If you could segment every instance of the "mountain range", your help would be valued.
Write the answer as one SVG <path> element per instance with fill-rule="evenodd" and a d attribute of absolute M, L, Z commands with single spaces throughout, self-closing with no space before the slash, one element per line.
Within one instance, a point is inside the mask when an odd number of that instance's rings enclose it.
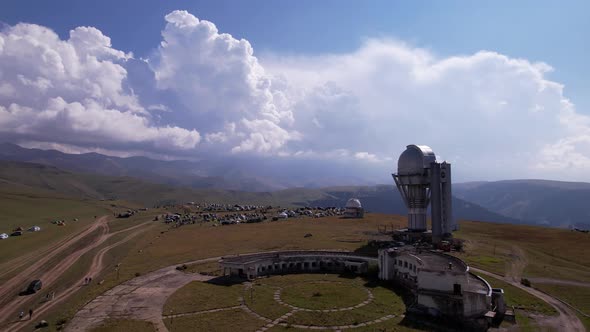
<path fill-rule="evenodd" d="M 139 157 L 120 158 L 93 153 L 81 154 L 68 154 L 54 150 L 27 149 L 14 144 L 0 144 L 0 182 L 5 190 L 39 190 L 87 199 L 122 199 L 148 205 L 156 205 L 189 201 L 309 206 L 343 206 L 349 198 L 355 197 L 361 200 L 366 210 L 383 213 L 406 214 L 406 209 L 396 188 L 392 185 L 348 186 L 328 186 L 320 188 L 310 188 L 309 183 L 288 182 L 289 174 L 284 174 L 284 181 L 277 181 L 272 177 L 258 177 L 228 166 L 215 169 L 209 161 L 168 161 Z M 559 227 L 574 226 L 587 227 L 590 211 L 586 203 L 590 197 L 590 183 L 540 180 L 511 180 L 509 181 L 455 183 L 453 187 L 454 216 L 459 219 L 514 223 L 538 224 Z M 351 182 L 362 180 L 353 178 Z"/>

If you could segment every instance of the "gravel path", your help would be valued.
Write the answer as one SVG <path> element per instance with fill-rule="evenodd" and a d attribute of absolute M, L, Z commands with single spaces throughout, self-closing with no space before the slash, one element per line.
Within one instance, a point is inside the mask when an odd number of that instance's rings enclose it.
<path fill-rule="evenodd" d="M 179 288 L 192 281 L 206 281 L 213 277 L 181 272 L 176 270 L 174 265 L 147 274 L 127 281 L 115 287 L 94 299 L 79 311 L 68 325 L 65 331 L 87 331 L 95 327 L 108 318 L 138 319 L 153 322 L 158 331 L 168 331 L 162 320 L 162 311 L 167 298 Z M 188 263 L 189 264 L 209 262 L 219 260 L 220 256 Z"/>
<path fill-rule="evenodd" d="M 541 299 L 554 307 L 559 314 L 557 317 L 548 317 L 543 324 L 554 325 L 559 331 L 576 332 L 584 332 L 586 331 L 582 323 L 571 308 L 553 297 L 532 288 L 523 286 L 519 282 L 513 281 L 511 277 L 506 277 L 480 269 L 470 267 L 470 271 L 490 276 L 504 281 L 528 293 Z"/>

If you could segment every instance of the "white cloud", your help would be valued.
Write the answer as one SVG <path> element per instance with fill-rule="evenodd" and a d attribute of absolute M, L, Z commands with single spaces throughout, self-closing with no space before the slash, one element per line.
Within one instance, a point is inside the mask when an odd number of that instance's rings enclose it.
<path fill-rule="evenodd" d="M 545 75 L 553 69 L 546 64 L 511 58 L 494 52 L 481 51 L 472 55 L 439 58 L 425 50 L 411 47 L 399 42 L 387 40 L 370 40 L 354 53 L 311 56 L 297 56 L 267 55 L 260 60 L 269 73 L 280 76 L 289 83 L 288 95 L 293 96 L 294 128 L 302 133 L 302 140 L 289 145 L 294 149 L 303 150 L 307 147 L 328 151 L 340 148 L 356 151 L 372 151 L 377 160 L 386 160 L 387 155 L 396 158 L 408 143 L 429 145 L 438 153 L 447 156 L 449 161 L 462 161 L 456 167 L 464 176 L 475 178 L 528 177 L 537 172 L 542 163 L 556 163 L 546 151 L 555 143 L 571 135 L 578 142 L 567 144 L 577 154 L 562 157 L 579 165 L 582 156 L 590 156 L 590 143 L 586 152 L 579 149 L 581 133 L 590 134 L 590 117 L 576 113 L 573 105 L 563 96 L 563 85 L 549 80 Z M 368 156 L 356 153 L 354 158 L 368 160 Z"/>
<path fill-rule="evenodd" d="M 298 55 L 268 54 L 259 59 L 248 41 L 220 32 L 213 23 L 199 19 L 184 10 L 166 14 L 161 44 L 144 60 L 112 47 L 110 38 L 93 27 L 79 27 L 71 31 L 69 39 L 61 40 L 53 31 L 37 25 L 21 24 L 0 31 L 0 138 L 100 149 L 154 153 L 170 150 L 180 156 L 192 156 L 197 151 L 206 153 L 275 156 L 298 159 L 348 161 L 359 164 L 370 163 L 373 170 L 388 171 L 394 168 L 397 157 L 407 144 L 426 144 L 455 164 L 454 169 L 465 178 L 478 179 L 560 176 L 565 169 L 570 177 L 590 180 L 584 171 L 590 164 L 590 117 L 577 112 L 574 105 L 563 94 L 564 85 L 549 80 L 550 66 L 487 51 L 461 56 L 439 57 L 429 51 L 391 40 L 368 39 L 357 51 L 342 54 Z"/>
<path fill-rule="evenodd" d="M 207 142 L 223 143 L 233 152 L 256 151 L 266 153 L 272 151 L 277 152 L 287 141 L 296 139 L 297 133 L 287 131 L 284 126 L 292 123 L 292 114 L 285 96 L 273 86 L 263 67 L 259 63 L 249 42 L 243 39 L 238 40 L 227 34 L 219 32 L 213 23 L 199 19 L 185 11 L 174 11 L 166 16 L 167 25 L 162 33 L 163 40 L 150 64 L 154 70 L 158 88 L 172 92 L 185 109 L 183 116 L 206 134 Z M 231 132 L 223 132 L 230 122 L 238 126 Z"/>
<path fill-rule="evenodd" d="M 359 160 L 371 162 L 375 162 L 379 161 L 379 158 L 374 154 L 366 152 L 358 152 L 354 154 L 354 157 Z"/>
<path fill-rule="evenodd" d="M 126 61 L 131 55 L 112 48 L 110 39 L 94 28 L 79 27 L 71 31 L 69 40 L 61 40 L 52 30 L 33 24 L 19 24 L 0 31 L 0 79 L 4 82 L 0 88 L 0 136 L 21 140 L 84 145 L 100 145 L 114 149 L 125 149 L 136 148 L 148 150 L 163 149 L 181 150 L 194 148 L 201 138 L 197 131 L 184 129 L 177 126 L 157 126 L 153 124 L 148 113 L 138 101 L 136 96 L 124 88 L 127 72 L 124 67 Z"/>

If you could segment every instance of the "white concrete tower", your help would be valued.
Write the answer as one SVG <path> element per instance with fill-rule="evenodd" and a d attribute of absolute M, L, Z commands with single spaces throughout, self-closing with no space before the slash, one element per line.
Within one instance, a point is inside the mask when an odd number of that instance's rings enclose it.
<path fill-rule="evenodd" d="M 397 187 L 408 209 L 408 230 L 412 232 L 424 232 L 427 228 L 427 207 L 432 201 L 431 212 L 433 243 L 439 243 L 443 237 L 449 237 L 456 228 L 452 213 L 451 168 L 451 164 L 445 162 L 441 163 L 437 162 L 435 154 L 430 147 L 422 145 L 408 145 L 406 150 L 399 157 L 397 174 L 392 174 Z"/>
<path fill-rule="evenodd" d="M 414 232 L 423 232 L 427 230 L 427 209 L 430 199 L 430 164 L 436 161 L 435 153 L 427 146 L 408 145 L 406 150 L 400 156 L 398 160 L 398 170 L 397 174 L 392 174 L 397 187 L 408 209 L 408 230 Z"/>

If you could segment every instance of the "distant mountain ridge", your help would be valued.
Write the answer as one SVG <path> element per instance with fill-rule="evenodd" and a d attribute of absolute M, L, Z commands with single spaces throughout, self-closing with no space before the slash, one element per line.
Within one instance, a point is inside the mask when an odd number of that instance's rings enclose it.
<path fill-rule="evenodd" d="M 86 197 L 96 198 L 108 196 L 110 192 L 96 189 L 104 188 L 97 182 L 98 175 L 103 176 L 99 182 L 124 183 L 131 188 L 127 191 L 115 186 L 112 194 L 133 196 L 131 192 L 140 188 L 149 188 L 158 199 L 142 199 L 143 202 L 175 201 L 185 197 L 213 197 L 217 199 L 231 198 L 235 201 L 249 200 L 253 203 L 271 201 L 279 204 L 320 205 L 343 205 L 348 198 L 355 196 L 361 198 L 367 209 L 377 212 L 405 214 L 405 209 L 395 187 L 386 185 L 358 186 L 366 181 L 348 176 L 343 179 L 336 169 L 320 169 L 316 164 L 314 169 L 300 161 L 287 170 L 282 163 L 267 165 L 264 170 L 255 162 L 237 163 L 233 160 L 224 162 L 220 160 L 192 161 L 166 161 L 140 157 L 118 158 L 95 153 L 77 154 L 68 154 L 53 150 L 27 149 L 14 144 L 0 144 L 0 160 L 22 162 L 53 166 L 61 177 L 56 183 L 69 183 L 68 177 L 85 179 L 76 188 Z M 557 227 L 577 226 L 590 229 L 590 183 L 541 180 L 505 180 L 507 181 L 454 183 L 453 190 L 456 217 L 466 219 L 518 223 L 540 224 Z M 326 187 L 342 183 L 358 184 L 350 187 Z M 48 176 L 49 169 L 45 169 L 44 176 Z M 63 173 L 72 172 L 67 177 Z"/>
<path fill-rule="evenodd" d="M 485 208 L 505 216 L 513 218 L 551 226 L 564 227 L 571 226 L 590 227 L 590 183 L 557 181 L 532 179 L 533 180 L 508 180 L 492 182 L 464 183 L 454 184 L 454 196 L 476 203 Z"/>
<path fill-rule="evenodd" d="M 157 184 L 130 177 L 117 177 L 64 171 L 52 166 L 30 163 L 7 161 L 0 161 L 0 192 L 37 192 L 58 194 L 81 199 L 119 199 L 151 206 L 155 205 L 184 203 L 189 201 L 240 204 L 253 204 L 291 206 L 343 206 L 350 197 L 359 197 L 367 211 L 405 215 L 407 210 L 394 186 L 336 187 L 319 189 L 307 188 L 294 188 L 270 192 L 249 192 L 214 189 L 198 189 Z M 514 223 L 519 221 L 498 215 L 471 203 L 454 198 L 455 214 L 460 219 Z"/>
<path fill-rule="evenodd" d="M 357 177 L 349 175 L 359 172 L 350 169 L 351 165 L 341 164 L 333 169 L 331 163 L 310 165 L 306 160 L 290 160 L 278 158 L 258 159 L 254 156 L 233 155 L 229 156 L 209 156 L 198 161 L 180 160 L 159 160 L 141 156 L 123 158 L 104 155 L 97 153 L 69 154 L 54 150 L 28 149 L 12 143 L 0 143 L 0 160 L 27 162 L 54 166 L 67 171 L 99 174 L 110 176 L 131 176 L 152 182 L 176 186 L 185 186 L 195 188 L 223 189 L 256 192 L 264 192 L 304 186 L 310 188 L 317 188 L 343 184 L 364 185 L 374 183 L 361 176 Z"/>
<path fill-rule="evenodd" d="M 286 187 L 275 184 L 268 180 L 245 176 L 241 174 L 231 173 L 221 176 L 208 171 L 209 166 L 207 162 L 198 162 L 182 160 L 164 161 L 140 156 L 123 158 L 103 155 L 98 153 L 69 154 L 54 150 L 29 149 L 10 143 L 1 143 L 0 148 L 0 160 L 27 162 L 54 166 L 63 170 L 87 173 L 92 173 L 110 176 L 131 176 L 152 182 L 176 186 L 185 186 L 195 188 L 202 188 L 225 189 L 247 191 L 265 191 L 282 189 Z"/>

